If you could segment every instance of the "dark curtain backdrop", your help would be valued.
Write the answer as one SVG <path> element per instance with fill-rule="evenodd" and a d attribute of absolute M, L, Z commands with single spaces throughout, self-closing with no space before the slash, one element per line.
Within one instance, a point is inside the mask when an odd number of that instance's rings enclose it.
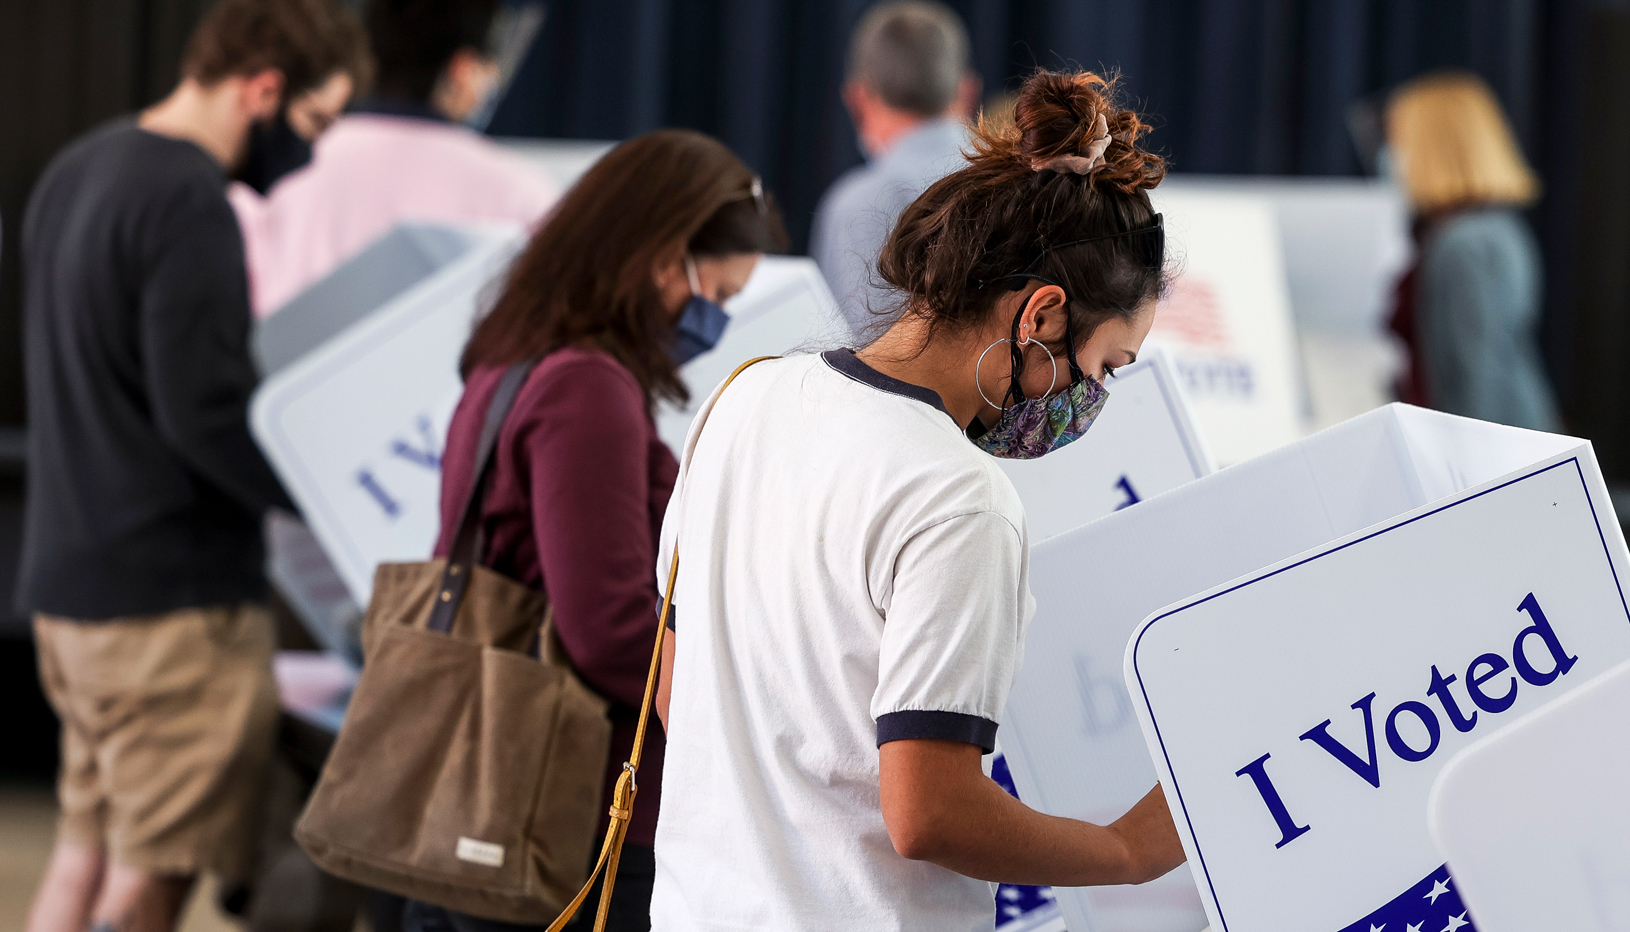
<path fill-rule="evenodd" d="M 1556 99 L 1577 90 L 1565 62 L 1579 52 L 1579 3 L 1505 0 L 950 0 L 970 26 L 974 64 L 989 94 L 1012 88 L 1035 66 L 1119 69 L 1127 95 L 1155 117 L 1154 145 L 1165 150 L 1179 172 L 1354 175 L 1361 167 L 1345 123 L 1350 103 L 1442 66 L 1471 68 L 1489 80 L 1506 104 L 1529 153 L 1549 172 L 1550 152 L 1539 141 L 1558 128 Z M 663 125 L 684 125 L 716 134 L 762 172 L 786 205 L 801 243 L 817 196 L 835 176 L 861 159 L 838 93 L 849 31 L 869 3 L 850 0 L 551 0 L 543 34 L 493 123 L 496 134 L 619 139 Z"/>
<path fill-rule="evenodd" d="M 1572 231 L 1579 159 L 1568 141 L 1578 137 L 1586 0 L 949 0 L 971 28 L 973 62 L 989 95 L 1012 89 L 1037 65 L 1118 69 L 1127 95 L 1154 118 L 1152 144 L 1166 152 L 1177 172 L 1348 175 L 1362 169 L 1346 123 L 1350 105 L 1425 72 L 1449 66 L 1481 73 L 1502 97 L 1528 155 L 1545 178 L 1549 196 L 1535 214 L 1552 272 L 1544 341 L 1560 388 L 1570 387 Z M 855 0 L 550 0 L 544 32 L 491 127 L 496 134 L 620 139 L 663 125 L 687 126 L 715 134 L 761 172 L 786 209 L 796 249 L 803 249 L 817 197 L 836 176 L 862 160 L 838 93 L 849 32 L 868 3 Z"/>
<path fill-rule="evenodd" d="M 1506 103 L 1526 150 L 1545 178 L 1548 196 L 1535 215 L 1552 271 L 1546 340 L 1553 371 L 1564 390 L 1571 384 L 1571 333 L 1582 114 L 1588 16 L 1606 0 L 951 0 L 973 34 L 973 60 L 989 94 L 1012 88 L 1033 67 L 1070 65 L 1121 70 L 1126 91 L 1157 123 L 1153 140 L 1182 172 L 1351 175 L 1361 168 L 1345 122 L 1349 105 L 1435 67 L 1469 67 L 1487 78 Z M 763 174 L 786 208 L 797 248 L 802 248 L 819 192 L 861 158 L 838 94 L 848 33 L 867 3 L 858 0 L 547 0 L 547 23 L 491 127 L 495 134 L 618 139 L 666 124 L 693 127 L 721 137 Z M 98 121 L 153 101 L 169 87 L 185 34 L 210 0 L 0 0 L 0 207 L 6 234 L 0 265 L 0 423 L 22 420 L 15 235 L 29 185 L 54 150 Z"/>

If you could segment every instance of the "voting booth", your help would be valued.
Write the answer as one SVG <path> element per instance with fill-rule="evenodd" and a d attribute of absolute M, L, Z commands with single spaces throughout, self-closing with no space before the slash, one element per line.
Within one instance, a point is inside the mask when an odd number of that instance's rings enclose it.
<path fill-rule="evenodd" d="M 562 192 L 571 187 L 600 158 L 618 144 L 612 141 L 507 137 L 494 140 L 552 181 Z"/>
<path fill-rule="evenodd" d="M 1217 932 L 1459 927 L 1471 922 L 1426 826 L 1428 794 L 1443 764 L 1461 749 L 1630 657 L 1630 614 L 1622 587 L 1630 560 L 1589 443 L 1577 439 L 1509 428 L 1394 404 L 1038 546 L 1032 570 L 1042 610 L 1027 646 L 1027 693 L 1010 706 L 1043 808 L 1069 815 L 1114 816 L 1099 783 L 1114 783 L 1128 794 L 1150 785 L 1113 766 L 1106 741 L 1075 737 L 1102 725 L 1101 703 L 1057 703 L 1061 688 L 1037 689 L 1114 663 L 1118 639 L 1131 703 L 1184 844 L 1210 923 Z M 1083 566 L 1106 581 L 1101 591 L 1082 591 Z M 1044 728 L 1037 715 L 1045 694 L 1055 698 Z M 1042 741 L 1048 729 L 1066 740 Z"/>
<path fill-rule="evenodd" d="M 1180 377 L 1168 352 L 1154 347 L 1136 363 L 1118 370 L 1107 384 L 1111 397 L 1087 434 L 1062 449 L 1035 460 L 998 460 L 1023 500 L 1030 539 L 1037 542 L 1167 492 L 1215 471 L 1215 464 L 1189 410 Z M 1051 888 L 1002 885 L 997 892 L 997 929 L 1001 932 L 1059 932 L 1067 927 Z M 1022 799 L 998 736 L 998 752 L 990 761 L 990 775 L 1007 790 Z"/>
<path fill-rule="evenodd" d="M 1178 173 L 1168 175 L 1159 190 L 1173 195 L 1188 192 L 1245 195 L 1269 206 L 1277 226 L 1303 381 L 1305 426 L 1320 430 L 1392 401 L 1395 375 L 1404 363 L 1400 345 L 1387 327 L 1396 287 L 1413 254 L 1408 201 L 1400 187 L 1388 179 L 1287 176 L 1219 176 Z"/>
<path fill-rule="evenodd" d="M 1624 543 L 1588 443 L 1576 439 L 1509 428 L 1394 404 L 1041 543 L 1033 550 L 1032 579 L 1038 606 L 1002 733 L 1022 798 L 1046 812 L 1104 822 L 1119 816 L 1160 779 L 1189 854 L 1189 866 L 1145 887 L 1060 890 L 1058 896 L 1070 929 L 1232 929 L 1364 929 L 1385 924 L 1390 906 L 1453 906 L 1452 885 L 1426 829 L 1426 797 L 1439 768 L 1456 750 L 1630 656 L 1630 617 L 1619 585 L 1627 570 Z M 1465 691 L 1474 680 L 1486 706 Z"/>
<path fill-rule="evenodd" d="M 256 345 L 283 347 L 300 345 L 261 385 L 251 406 L 251 428 L 357 605 L 366 605 L 378 562 L 425 559 L 439 530 L 440 455 L 448 424 L 462 390 L 456 363 L 477 312 L 494 296 L 505 267 L 525 242 L 519 229 L 444 228 L 465 241 L 465 248 L 436 253 L 446 260 L 403 289 L 394 273 L 376 276 L 389 296 L 351 318 L 311 328 L 304 340 L 275 328 L 299 329 L 306 316 L 271 316 Z M 836 308 L 811 259 L 766 256 L 741 294 L 726 304 L 733 318 L 719 347 L 682 368 L 697 405 L 742 357 L 785 352 L 826 338 L 837 319 Z M 422 250 L 423 236 L 383 240 L 369 261 L 376 270 L 403 267 L 402 251 Z M 675 448 L 689 421 L 689 412 L 663 411 L 658 430 Z M 349 262 L 333 277 L 370 279 Z M 357 293 L 355 281 L 344 291 Z"/>
<path fill-rule="evenodd" d="M 382 561 L 421 560 L 428 556 L 439 526 L 440 450 L 462 386 L 456 362 L 480 302 L 525 241 L 519 228 L 460 228 L 471 242 L 465 251 L 266 378 L 251 403 L 250 422 L 254 434 L 358 605 L 367 605 L 375 566 Z"/>
<path fill-rule="evenodd" d="M 1480 932 L 1528 932 L 1544 928 L 1604 932 L 1630 928 L 1630 746 L 1630 665 L 1628 661 L 1465 749 L 1446 763 L 1429 800 L 1430 829 L 1454 876 L 1454 883 Z"/>
<path fill-rule="evenodd" d="M 1175 273 L 1168 294 L 1161 300 L 1147 344 L 1170 349 L 1196 417 L 1220 463 L 1227 466 L 1293 441 L 1301 436 L 1301 397 L 1293 326 L 1277 219 L 1267 199 L 1244 193 L 1161 187 L 1150 192 L 1155 206 L 1164 216 L 1170 262 Z"/>

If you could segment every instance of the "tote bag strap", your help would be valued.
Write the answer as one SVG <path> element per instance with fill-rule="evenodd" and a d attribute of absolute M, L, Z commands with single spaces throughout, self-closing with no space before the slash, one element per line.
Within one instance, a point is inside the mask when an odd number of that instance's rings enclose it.
<path fill-rule="evenodd" d="M 575 915 L 582 905 L 597 877 L 605 873 L 593 932 L 603 932 L 606 923 L 622 847 L 633 812 L 633 805 L 637 790 L 637 773 L 661 665 L 665 635 L 670 617 L 679 561 L 677 535 L 667 578 L 654 646 L 631 753 L 616 784 L 610 809 L 610 823 L 596 864 L 582 888 L 560 915 L 548 928 L 546 932 L 559 932 Z M 746 369 L 758 363 L 778 357 L 765 356 L 751 359 L 737 367 L 719 388 L 719 395 Z M 702 414 L 703 420 L 696 429 L 698 437 L 713 406 L 709 406 Z"/>
<path fill-rule="evenodd" d="M 501 378 L 487 409 L 478 441 L 472 481 L 444 569 L 439 590 L 428 621 L 428 630 L 450 633 L 473 568 L 480 559 L 484 541 L 481 513 L 493 466 L 499 433 L 525 381 L 540 360 L 533 358 L 511 365 Z"/>

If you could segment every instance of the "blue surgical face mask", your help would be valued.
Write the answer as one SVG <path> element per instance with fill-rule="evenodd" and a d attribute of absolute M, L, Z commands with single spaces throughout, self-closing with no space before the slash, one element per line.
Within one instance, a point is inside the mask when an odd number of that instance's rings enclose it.
<path fill-rule="evenodd" d="M 701 294 L 700 281 L 693 258 L 686 254 L 684 261 L 691 291 L 691 296 L 682 310 L 675 325 L 676 338 L 670 349 L 670 355 L 676 365 L 683 365 L 692 359 L 716 346 L 729 323 L 730 317 L 721 305 Z"/>

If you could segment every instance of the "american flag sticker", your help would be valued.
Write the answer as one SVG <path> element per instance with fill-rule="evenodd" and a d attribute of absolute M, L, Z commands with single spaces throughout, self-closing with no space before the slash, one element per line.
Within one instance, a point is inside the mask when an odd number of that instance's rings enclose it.
<path fill-rule="evenodd" d="M 1476 932 L 1467 910 L 1463 905 L 1445 865 L 1372 913 L 1344 928 L 1340 932 Z"/>

